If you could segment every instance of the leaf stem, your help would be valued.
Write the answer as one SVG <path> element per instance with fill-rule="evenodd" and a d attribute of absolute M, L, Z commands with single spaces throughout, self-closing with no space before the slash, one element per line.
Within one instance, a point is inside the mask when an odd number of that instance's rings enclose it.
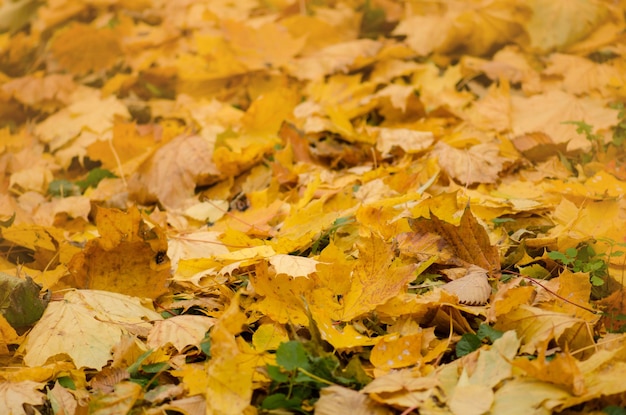
<path fill-rule="evenodd" d="M 311 373 L 305 369 L 301 368 L 297 368 L 297 370 L 304 374 L 320 383 L 322 383 L 330 386 L 334 386 L 336 384 L 325 379 L 318 377 L 318 376 Z"/>

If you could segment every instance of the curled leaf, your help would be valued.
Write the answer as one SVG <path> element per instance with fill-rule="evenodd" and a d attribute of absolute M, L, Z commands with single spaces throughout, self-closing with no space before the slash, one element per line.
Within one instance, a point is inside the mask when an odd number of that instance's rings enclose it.
<path fill-rule="evenodd" d="M 483 305 L 487 303 L 491 293 L 491 287 L 488 282 L 487 271 L 477 266 L 470 266 L 466 275 L 460 278 L 443 285 L 442 288 L 448 292 L 456 295 L 459 299 L 459 303 L 470 305 Z"/>

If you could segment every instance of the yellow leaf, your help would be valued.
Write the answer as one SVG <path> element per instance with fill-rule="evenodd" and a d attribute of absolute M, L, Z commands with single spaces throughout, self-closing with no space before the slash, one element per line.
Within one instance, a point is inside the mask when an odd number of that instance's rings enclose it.
<path fill-rule="evenodd" d="M 252 343 L 256 351 L 260 352 L 270 350 L 276 350 L 280 344 L 289 340 L 287 333 L 283 326 L 278 324 L 262 324 L 257 328 L 252 337 Z"/>
<path fill-rule="evenodd" d="M 241 21 L 225 20 L 222 24 L 222 29 L 238 59 L 250 70 L 265 69 L 269 67 L 279 68 L 291 60 L 304 46 L 305 38 L 294 39 L 287 29 L 276 23 L 268 23 L 255 29 Z M 282 46 L 278 49 L 276 45 Z"/>
<path fill-rule="evenodd" d="M 342 300 L 342 310 L 336 318 L 342 321 L 349 321 L 371 310 L 404 291 L 408 283 L 414 279 L 415 265 L 402 265 L 394 260 L 394 255 L 390 246 L 380 239 L 372 237 L 363 241 L 359 248 L 361 255 L 350 276 L 351 284 L 350 290 L 345 294 Z"/>
<path fill-rule="evenodd" d="M 103 415 L 115 413 L 128 413 L 136 402 L 141 396 L 143 392 L 141 386 L 135 382 L 125 381 L 116 384 L 112 387 L 115 389 L 111 393 L 96 395 L 89 403 L 89 413 L 95 415 Z"/>
<path fill-rule="evenodd" d="M 580 396 L 586 392 L 585 384 L 585 380 L 576 359 L 567 351 L 556 353 L 550 360 L 546 360 L 546 350 L 548 346 L 549 340 L 547 340 L 541 344 L 539 349 L 537 359 L 531 361 L 524 357 L 518 358 L 513 361 L 513 365 L 525 371 L 527 375 L 537 379 L 557 385 L 565 386 L 569 392 L 576 396 Z"/>
<path fill-rule="evenodd" d="M 421 361 L 422 357 L 421 353 L 422 345 L 422 333 L 412 334 L 413 335 L 383 337 L 372 349 L 370 356 L 370 360 L 373 365 L 379 368 L 386 369 L 394 369 L 411 366 Z"/>
<path fill-rule="evenodd" d="M 266 264 L 260 263 L 255 268 L 255 275 L 251 279 L 252 284 L 256 292 L 262 298 L 253 304 L 249 309 L 259 311 L 266 315 L 276 322 L 306 325 L 308 324 L 308 318 L 305 312 L 303 299 L 307 293 L 311 291 L 315 286 L 313 281 L 308 278 L 292 278 L 285 274 L 280 274 L 274 275 L 269 272 Z"/>
<path fill-rule="evenodd" d="M 587 36 L 607 17 L 608 11 L 604 4 L 591 0 L 558 0 L 548 3 L 538 0 L 532 0 L 526 3 L 532 11 L 532 17 L 527 26 L 527 30 L 530 36 L 532 48 L 539 52 L 548 52 L 555 49 L 561 50 L 575 42 L 581 40 Z"/>
<path fill-rule="evenodd" d="M 138 167 L 145 159 L 151 155 L 160 144 L 154 136 L 154 131 L 150 134 L 141 134 L 138 129 L 135 123 L 131 123 L 115 122 L 112 131 L 112 138 L 109 140 L 98 140 L 91 144 L 87 149 L 87 155 L 93 160 L 98 160 L 102 162 L 102 167 L 115 172 L 118 176 L 127 177 L 134 173 Z"/>
<path fill-rule="evenodd" d="M 537 349 L 539 344 L 547 339 L 553 339 L 562 347 L 567 347 L 571 350 L 588 347 L 594 343 L 590 330 L 589 322 L 571 315 L 554 311 L 545 310 L 523 304 L 517 308 L 499 318 L 493 328 L 500 330 L 515 330 L 522 341 L 521 352 L 533 354 Z"/>

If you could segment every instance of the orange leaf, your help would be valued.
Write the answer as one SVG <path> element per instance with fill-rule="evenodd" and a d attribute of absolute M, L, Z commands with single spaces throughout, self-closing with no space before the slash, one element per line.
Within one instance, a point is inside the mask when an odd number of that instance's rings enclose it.
<path fill-rule="evenodd" d="M 51 54 L 62 67 L 78 75 L 83 75 L 93 71 L 108 69 L 116 63 L 122 54 L 121 43 L 115 31 L 107 28 L 103 29 L 80 23 L 73 23 L 66 29 L 53 38 L 50 49 Z"/>
<path fill-rule="evenodd" d="M 75 255 L 68 265 L 72 280 L 67 282 L 77 288 L 86 288 L 111 291 L 141 297 L 155 298 L 166 292 L 166 283 L 170 276 L 169 261 L 167 254 L 167 242 L 163 231 L 157 226 L 151 227 L 142 220 L 138 209 L 134 207 L 125 212 L 114 209 L 98 208 L 96 215 L 96 223 L 101 237 L 88 241 L 83 251 Z"/>

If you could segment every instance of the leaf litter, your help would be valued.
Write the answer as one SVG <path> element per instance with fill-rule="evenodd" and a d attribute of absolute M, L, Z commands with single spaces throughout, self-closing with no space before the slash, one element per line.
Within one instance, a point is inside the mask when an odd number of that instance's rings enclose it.
<path fill-rule="evenodd" d="M 12 414 L 184 413 L 189 414 L 338 413 L 348 408 L 359 414 L 482 414 L 617 413 L 625 404 L 624 304 L 626 181 L 624 86 L 624 4 L 606 1 L 558 2 L 478 0 L 465 3 L 379 0 L 200 2 L 35 2 L 21 0 L 0 5 L 0 248 L 0 412 Z"/>

